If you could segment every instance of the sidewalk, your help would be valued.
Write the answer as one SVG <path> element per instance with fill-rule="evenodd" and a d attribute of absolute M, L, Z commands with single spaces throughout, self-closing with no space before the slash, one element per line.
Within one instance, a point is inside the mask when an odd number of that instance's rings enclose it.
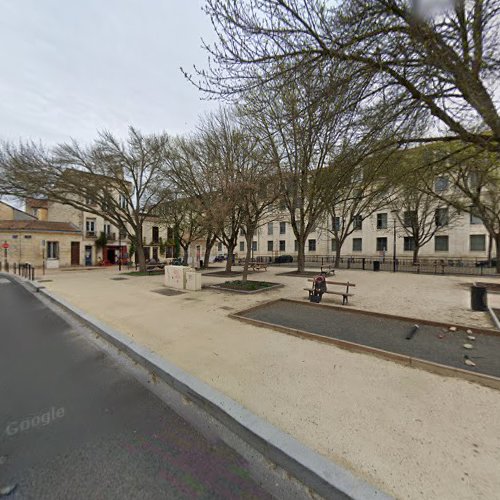
<path fill-rule="evenodd" d="M 44 283 L 47 288 L 100 320 L 121 331 L 227 395 L 312 448 L 342 464 L 381 489 L 399 498 L 494 498 L 500 487 L 498 468 L 500 461 L 500 392 L 455 379 L 449 379 L 368 356 L 242 324 L 226 317 L 230 313 L 279 297 L 302 298 L 305 279 L 274 275 L 287 269 L 282 268 L 258 274 L 258 278 L 285 283 L 284 288 L 256 295 L 239 295 L 207 290 L 175 296 L 165 296 L 151 292 L 162 287 L 162 276 L 138 277 L 124 276 L 128 280 L 116 281 L 117 269 L 65 273 L 53 272 L 45 277 L 54 281 Z M 487 314 L 468 311 L 468 286 L 475 278 L 408 275 L 354 271 L 339 271 L 339 279 L 357 283 L 351 307 L 479 326 L 491 326 Z M 220 283 L 224 279 L 203 277 L 204 282 Z"/>

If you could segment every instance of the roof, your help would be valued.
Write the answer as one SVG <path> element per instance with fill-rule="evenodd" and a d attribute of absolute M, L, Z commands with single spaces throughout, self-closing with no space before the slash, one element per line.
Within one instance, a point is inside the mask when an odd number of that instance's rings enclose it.
<path fill-rule="evenodd" d="M 33 215 L 26 212 L 2 200 L 0 200 L 0 204 L 4 205 L 8 207 L 13 210 L 15 214 L 16 214 L 23 219 L 30 219 L 37 220 L 37 218 Z M 19 219 L 14 219 L 17 220 L 21 220 Z"/>
<path fill-rule="evenodd" d="M 33 208 L 48 208 L 48 201 L 47 199 L 43 199 L 27 198 L 25 201 L 26 207 Z"/>
<path fill-rule="evenodd" d="M 15 231 L 38 232 L 61 232 L 80 233 L 80 231 L 77 227 L 70 223 L 65 222 L 30 220 L 31 221 L 23 220 L 15 220 L 11 221 L 0 221 L 0 231 Z"/>

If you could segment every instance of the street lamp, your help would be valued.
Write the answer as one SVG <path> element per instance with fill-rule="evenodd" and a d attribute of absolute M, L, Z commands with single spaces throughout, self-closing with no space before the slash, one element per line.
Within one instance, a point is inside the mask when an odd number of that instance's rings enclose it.
<path fill-rule="evenodd" d="M 118 262 L 119 266 L 119 271 L 121 271 L 122 259 L 122 249 L 121 240 L 122 232 L 121 227 L 118 228 L 119 238 L 119 258 Z"/>
<path fill-rule="evenodd" d="M 397 268 L 397 257 L 396 253 L 397 249 L 396 240 L 396 223 L 398 210 L 392 210 L 393 218 L 393 272 L 396 272 Z"/>

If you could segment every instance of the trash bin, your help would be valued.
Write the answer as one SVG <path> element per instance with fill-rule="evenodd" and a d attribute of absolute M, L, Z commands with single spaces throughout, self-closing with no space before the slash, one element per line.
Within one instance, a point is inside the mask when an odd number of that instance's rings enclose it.
<path fill-rule="evenodd" d="M 380 261 L 373 261 L 373 271 L 380 271 Z"/>
<path fill-rule="evenodd" d="M 487 291 L 486 287 L 473 285 L 471 288 L 471 309 L 475 311 L 487 311 Z"/>

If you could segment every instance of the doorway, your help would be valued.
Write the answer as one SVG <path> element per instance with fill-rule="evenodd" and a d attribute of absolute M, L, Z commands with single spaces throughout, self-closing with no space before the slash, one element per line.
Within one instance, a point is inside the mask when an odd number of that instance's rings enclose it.
<path fill-rule="evenodd" d="M 80 264 L 80 242 L 71 242 L 71 265 L 74 266 L 79 266 Z"/>
<path fill-rule="evenodd" d="M 92 264 L 92 246 L 85 246 L 85 266 L 91 266 Z"/>

